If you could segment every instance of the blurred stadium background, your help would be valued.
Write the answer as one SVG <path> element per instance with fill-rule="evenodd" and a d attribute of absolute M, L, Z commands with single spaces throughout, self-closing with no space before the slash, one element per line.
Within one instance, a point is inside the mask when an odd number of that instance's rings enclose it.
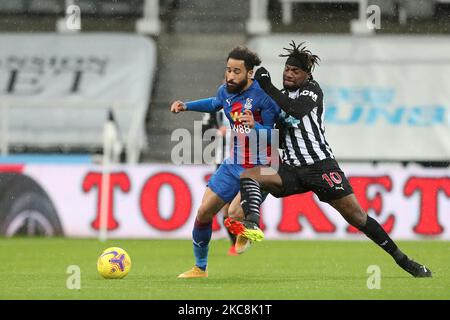
<path fill-rule="evenodd" d="M 423 240 L 450 240 L 450 0 L 444 0 L 127 0 L 0 0 L 0 237 L 55 236 L 94 238 L 190 239 L 193 222 L 208 177 L 216 168 L 211 164 L 177 165 L 171 161 L 171 152 L 178 141 L 170 138 L 175 129 L 185 128 L 185 134 L 200 134 L 193 120 L 202 121 L 203 114 L 187 113 L 175 116 L 169 112 L 170 102 L 214 96 L 223 78 L 226 56 L 232 47 L 243 43 L 258 52 L 276 85 L 280 87 L 284 60 L 277 57 L 291 40 L 304 41 L 322 60 L 314 75 L 324 90 L 326 107 L 325 123 L 328 139 L 340 163 L 347 174 L 364 209 L 378 220 L 394 239 L 419 241 L 404 245 L 410 250 L 429 254 L 425 262 L 444 274 L 446 258 L 440 256 L 446 245 Z M 298 240 L 355 240 L 364 238 L 311 193 L 278 200 L 270 197 L 263 205 L 262 214 L 267 239 Z M 143 243 L 121 241 L 147 269 L 138 271 L 127 292 L 133 297 L 197 297 L 183 287 L 170 296 L 162 281 L 159 291 L 152 296 L 139 285 L 148 273 L 168 278 L 188 267 L 190 242 L 152 242 L 156 255 L 152 255 Z M 102 245 L 95 242 L 64 242 L 44 243 L 39 239 L 35 244 L 48 246 L 60 265 L 73 263 L 63 251 L 69 246 L 83 258 L 82 266 L 89 267 L 97 251 L 83 256 L 86 247 L 100 251 Z M 13 253 L 17 250 L 34 254 L 29 242 L 1 239 L 2 252 L 10 252 L 18 269 L 39 272 Z M 0 297 L 55 297 L 51 291 L 24 291 L 16 284 L 24 279 L 17 272 L 10 277 L 11 295 L 0 291 Z M 314 258 L 316 244 L 301 244 L 308 270 L 326 273 L 331 271 Z M 336 250 L 329 241 L 325 248 L 333 261 L 345 260 L 346 244 Z M 226 269 L 239 278 L 239 270 L 213 252 L 212 257 L 226 267 L 217 271 L 224 279 Z M 327 298 L 362 298 L 359 292 L 337 288 Z M 281 246 L 290 251 L 291 244 L 267 241 L 267 251 L 276 256 Z M 441 281 L 425 292 L 442 297 L 449 280 Z M 311 297 L 322 297 L 321 287 L 331 284 L 322 280 L 309 286 Z M 372 258 L 360 244 L 352 243 L 363 265 Z M 164 249 L 177 254 L 168 270 L 156 262 L 166 258 Z M 214 238 L 227 238 L 220 218 L 214 221 Z M 270 291 L 276 296 L 278 287 L 267 287 L 265 292 L 257 287 L 253 298 L 267 298 Z M 398 296 L 395 289 L 406 285 L 399 282 L 385 297 L 411 297 L 410 293 Z M 288 261 L 275 259 L 281 269 L 298 270 Z M 201 158 L 202 150 L 193 144 L 191 160 Z M 421 287 L 414 287 L 412 297 L 421 298 Z M 202 288 L 202 294 L 214 297 L 212 288 Z M 97 291 L 88 297 L 104 297 L 103 287 Z M 278 297 L 300 297 L 288 290 Z M 238 293 L 234 298 L 249 298 L 233 286 Z M 287 279 L 295 293 L 296 281 Z M 269 272 L 273 265 L 268 264 L 261 272 Z M 250 269 L 252 260 L 241 260 Z M 350 287 L 358 279 L 347 279 Z M 265 256 L 258 256 L 260 263 L 264 264 Z M 255 274 L 260 280 L 267 274 Z M 51 288 L 43 282 L 35 285 Z"/>
<path fill-rule="evenodd" d="M 1 234 L 9 236 L 16 234 L 59 234 L 96 237 L 101 221 L 112 237 L 160 237 L 189 238 L 191 224 L 207 177 L 214 169 L 212 165 L 178 166 L 171 162 L 171 152 L 178 142 L 170 138 L 175 129 L 183 128 L 196 135 L 193 120 L 202 120 L 202 114 L 188 113 L 174 117 L 169 111 L 170 102 L 213 96 L 223 77 L 225 57 L 234 45 L 245 44 L 260 54 L 276 85 L 281 86 L 282 62 L 278 55 L 290 40 L 305 41 L 323 60 L 314 75 L 324 89 L 327 108 L 325 123 L 335 153 L 354 181 L 356 193 L 368 211 L 386 222 L 394 237 L 413 239 L 424 236 L 450 239 L 449 219 L 441 217 L 449 207 L 448 168 L 450 161 L 450 59 L 450 2 L 443 0 L 304 1 L 272 0 L 228 1 L 198 0 L 95 1 L 85 0 L 2 0 L 0 4 L 0 115 L 0 156 Z M 308 215 L 305 201 L 269 199 L 267 206 L 268 238 L 316 238 L 328 234 L 333 238 L 350 237 L 343 223 L 311 196 L 309 200 L 321 209 L 323 221 Z M 192 145 L 192 160 L 201 158 L 202 150 Z M 215 226 L 218 237 L 225 234 L 218 222 Z M 28 189 L 34 192 L 35 201 L 26 198 Z M 408 215 L 399 209 L 399 205 L 409 210 Z M 298 221 L 306 218 L 305 229 Z"/>

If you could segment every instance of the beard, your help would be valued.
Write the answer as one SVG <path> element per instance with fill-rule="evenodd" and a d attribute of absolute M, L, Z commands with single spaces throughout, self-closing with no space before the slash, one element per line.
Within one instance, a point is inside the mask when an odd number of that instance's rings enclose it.
<path fill-rule="evenodd" d="M 246 85 L 248 84 L 248 80 L 246 79 L 245 79 L 238 83 L 231 82 L 231 86 L 229 82 L 226 83 L 226 86 L 227 92 L 233 94 L 241 92 Z"/>

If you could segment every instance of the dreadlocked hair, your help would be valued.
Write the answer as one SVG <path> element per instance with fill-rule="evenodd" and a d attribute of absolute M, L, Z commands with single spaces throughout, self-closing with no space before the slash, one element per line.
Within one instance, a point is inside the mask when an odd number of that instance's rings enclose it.
<path fill-rule="evenodd" d="M 279 57 L 284 57 L 297 59 L 303 67 L 304 71 L 310 73 L 314 70 L 316 65 L 319 65 L 320 58 L 316 55 L 312 54 L 310 50 L 306 49 L 306 46 L 303 46 L 305 42 L 301 42 L 298 46 L 292 39 L 290 45 L 291 48 L 282 48 L 288 53 L 283 54 L 279 54 Z"/>

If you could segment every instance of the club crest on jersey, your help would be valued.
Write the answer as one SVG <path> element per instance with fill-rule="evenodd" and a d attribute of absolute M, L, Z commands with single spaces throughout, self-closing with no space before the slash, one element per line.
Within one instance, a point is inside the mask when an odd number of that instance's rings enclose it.
<path fill-rule="evenodd" d="M 253 99 L 249 98 L 247 98 L 244 106 L 244 110 L 250 110 L 252 109 L 252 105 Z"/>

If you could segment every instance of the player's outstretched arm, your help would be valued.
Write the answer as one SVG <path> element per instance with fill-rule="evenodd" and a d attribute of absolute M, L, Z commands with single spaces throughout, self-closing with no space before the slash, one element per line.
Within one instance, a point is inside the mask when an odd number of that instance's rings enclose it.
<path fill-rule="evenodd" d="M 184 102 L 178 100 L 172 103 L 171 108 L 171 112 L 176 113 L 187 111 L 194 111 L 208 113 L 214 113 L 220 110 L 221 106 L 216 98 L 207 98 L 188 102 L 184 103 Z"/>

